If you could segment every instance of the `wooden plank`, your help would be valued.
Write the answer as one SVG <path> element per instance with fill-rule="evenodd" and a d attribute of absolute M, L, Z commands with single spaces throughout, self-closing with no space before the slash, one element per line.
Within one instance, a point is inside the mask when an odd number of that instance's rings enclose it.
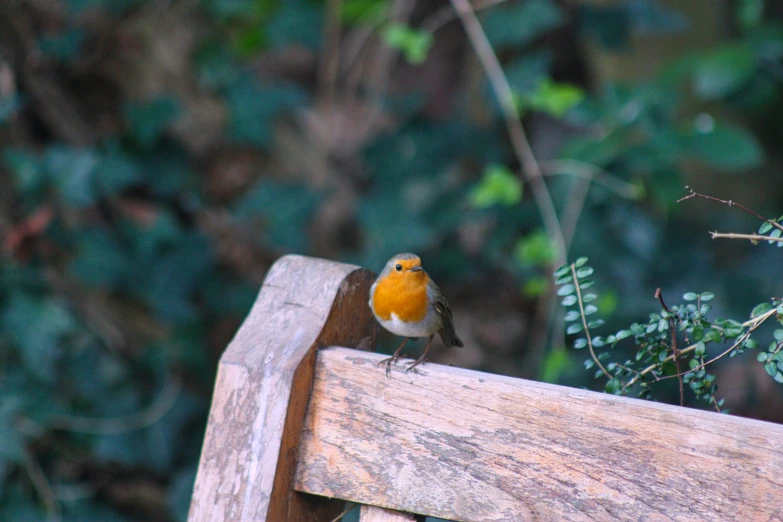
<path fill-rule="evenodd" d="M 359 522 L 410 522 L 414 520 L 414 516 L 411 514 L 388 510 L 374 506 L 363 505 L 360 508 Z"/>
<path fill-rule="evenodd" d="M 383 356 L 341 348 L 330 348 L 319 352 L 311 404 L 306 418 L 295 488 L 301 491 L 458 521 L 592 520 L 723 521 L 783 520 L 783 426 L 753 420 L 426 363 L 416 374 L 395 370 L 388 379 L 376 365 Z"/>
<path fill-rule="evenodd" d="M 190 522 L 253 521 L 328 521 L 342 510 L 343 503 L 294 493 L 292 489 L 293 474 L 298 456 L 302 425 L 310 394 L 317 348 L 337 343 L 374 348 L 374 321 L 366 303 L 374 274 L 354 266 L 297 256 L 285 256 L 271 268 L 251 312 L 221 358 L 189 516 Z"/>

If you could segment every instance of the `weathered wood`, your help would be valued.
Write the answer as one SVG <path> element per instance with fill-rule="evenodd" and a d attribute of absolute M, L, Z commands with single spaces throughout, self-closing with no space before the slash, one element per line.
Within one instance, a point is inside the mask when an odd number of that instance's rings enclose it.
<path fill-rule="evenodd" d="M 414 516 L 411 514 L 387 510 L 379 507 L 363 505 L 360 509 L 359 522 L 410 522 L 414 520 Z"/>
<path fill-rule="evenodd" d="M 312 398 L 306 418 L 295 488 L 301 491 L 459 521 L 593 520 L 726 521 L 783 520 L 783 426 L 736 417 L 441 366 L 429 363 L 413 374 L 395 370 L 388 379 L 376 365 L 382 356 L 341 348 L 330 348 L 319 352 Z"/>
<path fill-rule="evenodd" d="M 321 522 L 339 514 L 344 503 L 299 494 L 292 491 L 293 474 L 298 456 L 302 425 L 310 394 L 317 349 L 336 343 L 373 349 L 374 345 L 373 319 L 366 302 L 374 274 L 354 266 L 297 256 L 285 256 L 270 269 L 253 309 L 221 358 L 189 516 L 189 522 L 254 521 Z"/>

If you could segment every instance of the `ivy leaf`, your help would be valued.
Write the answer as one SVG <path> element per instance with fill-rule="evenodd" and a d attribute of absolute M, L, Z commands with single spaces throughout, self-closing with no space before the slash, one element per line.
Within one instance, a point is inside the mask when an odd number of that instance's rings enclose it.
<path fill-rule="evenodd" d="M 764 158 L 764 152 L 754 136 L 746 130 L 737 126 L 726 124 L 715 125 L 703 132 L 695 132 L 684 137 L 685 151 L 697 157 L 714 168 L 724 171 L 750 169 L 760 166 Z"/>
<path fill-rule="evenodd" d="M 515 246 L 514 253 L 515 258 L 522 266 L 546 266 L 550 264 L 554 261 L 556 256 L 554 248 L 550 239 L 544 231 L 538 231 L 520 239 Z"/>
<path fill-rule="evenodd" d="M 94 150 L 61 146 L 52 146 L 45 152 L 43 159 L 45 169 L 49 178 L 54 184 L 64 202 L 75 207 L 84 207 L 93 203 L 96 196 L 95 184 L 96 172 L 100 162 L 98 157 Z"/>
<path fill-rule="evenodd" d="M 556 83 L 549 78 L 545 78 L 539 82 L 535 90 L 528 94 L 517 95 L 516 100 L 517 111 L 523 112 L 526 109 L 537 110 L 548 114 L 556 118 L 561 118 L 567 114 L 572 108 L 581 103 L 585 96 L 584 91 L 578 87 L 570 84 Z"/>
<path fill-rule="evenodd" d="M 142 147 L 149 148 L 153 146 L 163 131 L 177 120 L 181 112 L 177 100 L 169 96 L 161 96 L 145 103 L 128 103 L 125 108 L 125 117 L 133 135 Z"/>
<path fill-rule="evenodd" d="M 512 173 L 506 166 L 498 164 L 492 164 L 485 168 L 481 182 L 473 189 L 470 195 L 470 200 L 473 206 L 477 208 L 487 208 L 497 204 L 508 206 L 516 205 L 521 199 L 523 191 L 523 186 L 519 178 Z"/>
<path fill-rule="evenodd" d="M 559 26 L 564 23 L 565 17 L 560 8 L 549 0 L 527 0 L 526 2 L 504 5 L 490 10 L 483 19 L 483 25 L 491 44 L 495 47 L 514 46 L 522 46 L 530 42 L 539 36 Z"/>
<path fill-rule="evenodd" d="M 32 373 L 47 381 L 53 381 L 55 377 L 55 365 L 61 354 L 61 338 L 71 331 L 75 325 L 72 316 L 62 304 L 52 298 L 38 299 L 22 292 L 13 293 L 1 319 L 3 324 L 20 349 L 23 362 Z"/>
<path fill-rule="evenodd" d="M 434 41 L 433 35 L 429 32 L 412 28 L 404 24 L 395 23 L 388 26 L 383 33 L 384 40 L 389 47 L 399 50 L 403 53 L 407 61 L 413 65 L 421 65 L 426 61 L 430 49 Z"/>
<path fill-rule="evenodd" d="M 697 62 L 694 74 L 693 86 L 696 94 L 706 100 L 714 100 L 723 98 L 735 92 L 752 78 L 757 66 L 757 62 L 754 52 L 750 46 L 743 42 L 736 44 L 731 44 L 720 47 Z"/>

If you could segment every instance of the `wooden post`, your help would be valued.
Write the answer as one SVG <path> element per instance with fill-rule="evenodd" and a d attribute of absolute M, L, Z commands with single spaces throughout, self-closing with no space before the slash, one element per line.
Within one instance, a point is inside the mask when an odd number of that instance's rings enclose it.
<path fill-rule="evenodd" d="M 298 256 L 286 256 L 277 261 L 270 270 L 252 310 L 221 359 L 189 516 L 189 522 L 287 522 L 323 522 L 340 513 L 345 503 L 293 492 L 292 485 L 299 450 L 302 426 L 311 391 L 317 349 L 335 344 L 374 349 L 374 320 L 367 305 L 368 293 L 375 274 L 354 266 Z"/>

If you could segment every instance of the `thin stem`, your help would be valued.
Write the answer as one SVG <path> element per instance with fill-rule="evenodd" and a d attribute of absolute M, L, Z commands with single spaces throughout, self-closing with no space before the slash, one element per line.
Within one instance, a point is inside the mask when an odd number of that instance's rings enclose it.
<path fill-rule="evenodd" d="M 760 220 L 768 223 L 779 230 L 783 231 L 783 225 L 774 220 L 768 219 L 752 210 L 742 205 L 731 200 L 725 200 L 711 196 L 702 194 L 695 192 L 691 187 L 687 186 L 685 187 L 689 192 L 690 194 L 678 200 L 678 203 L 692 198 L 697 197 L 725 204 L 730 207 L 737 207 Z"/>
<path fill-rule="evenodd" d="M 24 466 L 33 485 L 50 519 L 54 521 L 59 521 L 61 517 L 60 505 L 57 501 L 51 485 L 35 455 L 31 449 L 25 447 L 23 451 L 24 462 Z"/>
<path fill-rule="evenodd" d="M 602 186 L 624 199 L 637 200 L 641 197 L 643 190 L 640 186 L 630 183 L 618 177 L 611 175 L 605 170 L 592 164 L 576 160 L 566 159 L 558 160 L 541 160 L 539 164 L 545 175 L 556 175 L 560 174 L 583 178 Z"/>
<path fill-rule="evenodd" d="M 327 112 L 331 110 L 334 100 L 339 64 L 341 25 L 342 0 L 327 0 L 324 27 L 325 40 L 321 59 L 319 63 L 318 78 L 319 101 L 321 105 Z"/>
<path fill-rule="evenodd" d="M 595 363 L 601 370 L 608 379 L 614 378 L 611 375 L 602 364 L 596 355 L 593 348 L 592 341 L 585 315 L 582 298 L 576 271 L 575 264 L 571 263 L 570 267 L 576 291 L 578 303 L 580 311 L 580 315 L 585 333 L 589 350 L 591 357 Z"/>
<path fill-rule="evenodd" d="M 566 244 L 554 204 L 544 181 L 541 169 L 529 143 L 514 103 L 512 90 L 498 59 L 475 13 L 468 0 L 450 0 L 461 21 L 482 65 L 501 108 L 513 150 L 522 167 L 524 181 L 529 182 L 532 194 L 540 213 L 546 231 L 554 245 L 557 265 L 564 264 L 566 257 Z"/>
<path fill-rule="evenodd" d="M 457 19 L 458 16 L 452 8 L 444 7 L 428 16 L 421 24 L 421 29 L 431 33 L 438 30 L 451 21 Z M 507 0 L 476 0 L 471 4 L 474 11 L 479 11 L 497 5 Z"/>
<path fill-rule="evenodd" d="M 714 232 L 710 232 L 712 239 L 724 238 L 733 239 L 745 239 L 749 240 L 753 242 L 766 241 L 770 241 L 783 242 L 783 237 L 771 237 L 753 233 L 754 234 L 728 233 L 720 233 L 716 231 Z"/>
<path fill-rule="evenodd" d="M 119 434 L 142 429 L 155 423 L 168 413 L 179 395 L 181 388 L 181 382 L 179 378 L 174 378 L 166 387 L 149 407 L 134 413 L 125 416 L 114 418 L 97 418 L 63 415 L 54 416 L 49 426 L 54 429 L 86 434 Z"/>
<path fill-rule="evenodd" d="M 676 321 L 674 315 L 664 301 L 661 289 L 657 287 L 655 294 L 655 296 L 659 301 L 664 311 L 669 314 L 668 320 L 671 334 L 671 340 L 672 356 L 674 360 L 676 372 L 679 375 L 681 371 L 680 369 L 679 354 L 677 348 L 676 325 Z M 682 375 L 678 379 L 679 385 L 680 405 L 684 407 L 684 385 Z"/>

